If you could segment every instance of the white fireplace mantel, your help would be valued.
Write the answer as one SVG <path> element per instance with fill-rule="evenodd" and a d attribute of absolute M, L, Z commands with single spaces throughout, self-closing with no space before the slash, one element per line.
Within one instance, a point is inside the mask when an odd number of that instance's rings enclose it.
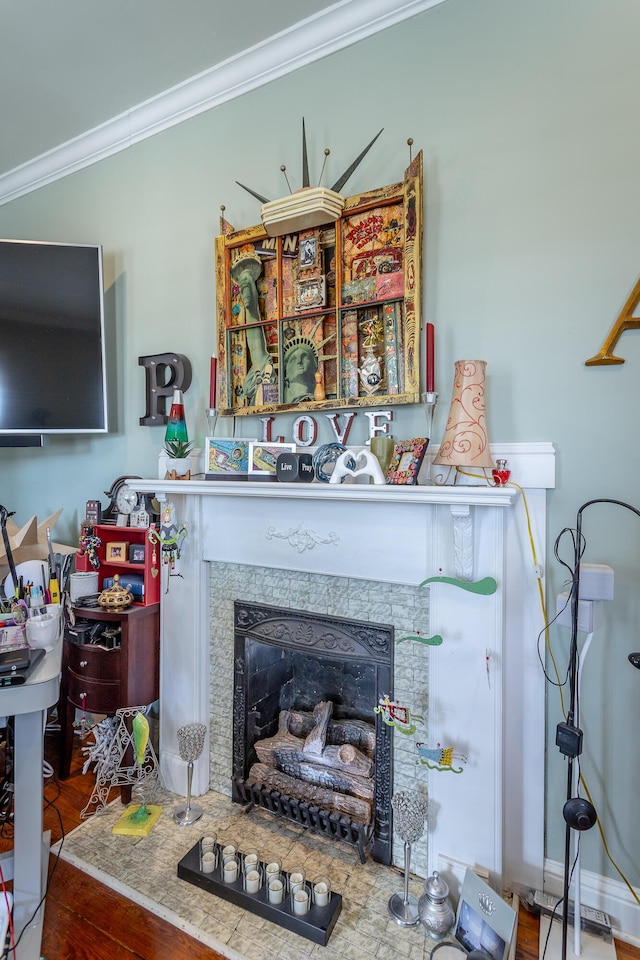
<path fill-rule="evenodd" d="M 492 445 L 492 456 L 508 458 L 516 486 L 493 488 L 487 485 L 394 487 L 362 484 L 285 484 L 258 482 L 130 480 L 132 488 L 171 500 L 188 531 L 174 577 L 164 567 L 161 598 L 160 764 L 166 786 L 182 796 L 186 788 L 186 766 L 179 756 L 176 730 L 184 723 L 209 720 L 210 662 L 216 663 L 211 641 L 210 562 L 224 562 L 417 586 L 433 576 L 442 579 L 430 585 L 429 631 L 445 638 L 430 654 L 428 676 L 429 728 L 470 750 L 463 775 L 424 771 L 429 793 L 429 867 L 443 870 L 462 862 L 486 868 L 495 882 L 518 882 L 538 888 L 542 885 L 544 822 L 544 680 L 537 661 L 536 638 L 542 627 L 538 580 L 544 572 L 546 529 L 546 490 L 555 486 L 555 455 L 550 443 Z M 207 744 L 194 768 L 193 789 L 196 796 L 209 789 L 209 749 Z M 450 583 L 450 579 L 473 581 L 492 576 L 498 585 L 492 596 L 474 594 Z M 525 493 L 537 555 L 534 569 L 520 489 Z"/>

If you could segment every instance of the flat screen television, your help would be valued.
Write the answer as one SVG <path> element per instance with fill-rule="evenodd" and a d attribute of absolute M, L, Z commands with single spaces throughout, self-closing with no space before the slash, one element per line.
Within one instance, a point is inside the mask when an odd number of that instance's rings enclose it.
<path fill-rule="evenodd" d="M 0 435 L 104 433 L 108 431 L 106 378 L 102 247 L 95 245 L 0 239 Z"/>

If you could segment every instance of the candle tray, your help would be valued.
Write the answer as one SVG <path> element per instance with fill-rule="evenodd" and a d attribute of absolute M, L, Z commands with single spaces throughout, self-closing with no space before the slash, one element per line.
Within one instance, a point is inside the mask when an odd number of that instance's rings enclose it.
<path fill-rule="evenodd" d="M 189 850 L 178 864 L 177 873 L 178 877 L 194 885 L 320 945 L 326 946 L 342 908 L 342 896 L 332 892 L 329 904 L 325 906 L 311 905 L 307 913 L 302 916 L 294 915 L 288 894 L 281 904 L 268 903 L 266 886 L 264 882 L 257 894 L 244 892 L 241 875 L 234 883 L 224 883 L 221 871 L 221 857 L 218 856 L 216 867 L 212 873 L 204 873 L 200 870 L 199 841 Z M 288 875 L 283 872 L 282 876 L 288 880 Z"/>

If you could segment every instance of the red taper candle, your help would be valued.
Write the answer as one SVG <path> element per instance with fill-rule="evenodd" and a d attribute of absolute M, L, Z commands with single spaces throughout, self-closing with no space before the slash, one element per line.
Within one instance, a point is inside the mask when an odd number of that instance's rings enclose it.
<path fill-rule="evenodd" d="M 435 391 L 434 380 L 435 359 L 434 348 L 434 325 L 431 323 L 427 323 L 426 328 L 426 392 L 431 393 Z"/>
<path fill-rule="evenodd" d="M 212 355 L 210 362 L 210 379 L 209 402 L 209 409 L 215 409 L 216 407 L 217 371 L 217 358 Z"/>

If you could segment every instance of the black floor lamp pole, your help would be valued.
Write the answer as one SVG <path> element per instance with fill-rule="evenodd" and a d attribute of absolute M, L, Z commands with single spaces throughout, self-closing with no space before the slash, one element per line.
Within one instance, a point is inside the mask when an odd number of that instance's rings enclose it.
<path fill-rule="evenodd" d="M 575 712 L 577 692 L 578 636 L 580 571 L 582 531 L 582 513 L 588 504 L 584 504 L 577 512 L 574 551 L 574 563 L 571 599 L 571 631 L 569 657 L 569 670 L 570 700 L 566 723 L 567 733 L 575 730 Z M 566 820 L 563 885 L 562 935 L 561 958 L 566 960 L 568 931 L 571 848 L 571 827 Z M 576 731 L 576 736 L 570 739 L 567 747 L 568 755 L 566 803 L 571 799 L 573 790 L 573 766 L 575 757 L 581 752 L 582 731 Z"/>
<path fill-rule="evenodd" d="M 573 829 L 589 829 L 595 822 L 596 812 L 592 810 L 593 818 L 585 815 L 582 809 L 576 817 L 573 798 L 574 763 L 582 750 L 582 734 L 576 714 L 579 709 L 578 698 L 578 637 L 580 574 L 580 564 L 582 553 L 582 514 L 589 506 L 600 503 L 617 505 L 629 510 L 640 517 L 640 510 L 623 501 L 605 498 L 598 498 L 584 503 L 578 510 L 576 520 L 574 551 L 574 568 L 572 574 L 571 605 L 571 635 L 569 655 L 568 676 L 570 691 L 570 701 L 566 721 L 557 725 L 556 743 L 560 750 L 568 759 L 566 803 L 563 808 L 563 815 L 566 823 L 565 836 L 562 924 L 562 960 L 566 960 L 569 910 L 569 892 L 571 873 L 571 838 Z M 574 924 L 582 922 L 580 916 L 574 916 Z M 584 801 L 586 806 L 592 806 Z"/>

